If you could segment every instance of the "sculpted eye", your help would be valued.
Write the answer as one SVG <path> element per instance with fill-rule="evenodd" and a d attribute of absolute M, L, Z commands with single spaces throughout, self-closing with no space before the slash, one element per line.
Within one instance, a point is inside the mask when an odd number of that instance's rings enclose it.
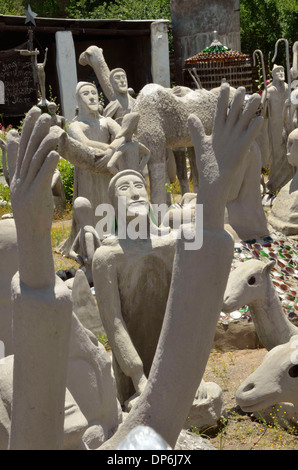
<path fill-rule="evenodd" d="M 295 365 L 291 367 L 288 372 L 290 376 L 290 377 L 295 378 L 297 378 L 298 376 L 298 365 Z"/>
<path fill-rule="evenodd" d="M 250 285 L 254 285 L 256 281 L 255 277 L 253 276 L 248 279 L 248 284 Z"/>

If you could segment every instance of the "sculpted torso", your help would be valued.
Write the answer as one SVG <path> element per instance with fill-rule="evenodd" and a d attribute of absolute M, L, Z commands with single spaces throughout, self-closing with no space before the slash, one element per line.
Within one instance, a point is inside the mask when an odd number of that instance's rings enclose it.
<path fill-rule="evenodd" d="M 148 377 L 155 352 L 163 320 L 170 286 L 175 246 L 175 237 L 171 235 L 147 240 L 119 240 L 115 238 L 106 239 L 94 255 L 93 268 L 94 282 L 103 323 L 109 338 L 114 337 L 115 343 L 113 349 L 114 356 L 113 360 L 118 388 L 122 391 L 119 398 L 123 402 L 132 396 L 135 390 L 129 377 L 124 374 L 118 362 L 119 357 L 125 361 L 129 357 L 130 363 L 135 362 L 132 358 L 134 355 L 128 346 L 127 356 L 119 342 L 122 328 L 127 330 L 131 341 L 144 367 L 144 373 Z M 121 324 L 119 331 L 115 331 L 113 318 Z"/>

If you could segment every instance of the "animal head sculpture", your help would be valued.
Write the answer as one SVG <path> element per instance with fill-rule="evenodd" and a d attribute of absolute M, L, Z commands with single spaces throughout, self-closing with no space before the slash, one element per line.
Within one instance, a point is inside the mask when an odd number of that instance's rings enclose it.
<path fill-rule="evenodd" d="M 240 264 L 231 274 L 230 273 L 224 297 L 223 312 L 229 313 L 242 307 L 245 305 L 249 305 L 259 299 L 263 299 L 266 294 L 266 291 L 268 287 L 268 282 L 271 282 L 270 273 L 275 264 L 275 261 L 265 264 L 258 260 L 251 260 Z"/>
<path fill-rule="evenodd" d="M 289 342 L 278 346 L 274 348 L 266 355 L 264 360 L 260 367 L 243 382 L 236 392 L 236 398 L 237 402 L 243 411 L 250 412 L 263 410 L 280 402 L 286 402 L 298 404 L 298 334 L 291 338 Z"/>

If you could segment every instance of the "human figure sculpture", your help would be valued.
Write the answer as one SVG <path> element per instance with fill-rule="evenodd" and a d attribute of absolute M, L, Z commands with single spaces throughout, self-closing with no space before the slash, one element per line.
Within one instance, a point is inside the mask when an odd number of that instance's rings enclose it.
<path fill-rule="evenodd" d="M 99 102 L 98 93 L 95 85 L 85 82 L 79 82 L 76 89 L 76 96 L 79 108 L 78 116 L 70 123 L 68 134 L 73 138 L 81 142 L 86 146 L 90 146 L 101 151 L 106 151 L 121 129 L 111 118 L 104 118 L 99 115 L 98 106 Z M 76 167 L 75 172 L 74 195 L 74 199 L 79 196 L 85 197 L 90 201 L 94 211 L 98 204 L 108 202 L 107 195 L 107 189 L 111 176 L 107 170 L 105 174 L 95 175 Z M 112 148 L 117 146 L 117 140 L 109 147 L 110 157 L 113 153 Z"/>
<path fill-rule="evenodd" d="M 73 243 L 69 253 L 69 257 L 75 260 L 79 264 L 81 269 L 83 268 L 88 281 L 91 286 L 93 286 L 92 267 L 92 262 L 95 251 L 100 245 L 100 239 L 94 227 L 94 216 L 91 204 L 86 198 L 79 197 L 75 199 L 73 207 L 74 215 L 79 231 Z"/>
<path fill-rule="evenodd" d="M 132 112 L 125 115 L 122 122 L 121 132 L 117 136 L 117 138 L 124 137 L 125 141 L 114 153 L 107 166 L 110 172 L 114 175 L 119 171 L 126 169 L 133 169 L 141 173 L 143 172 L 144 168 L 148 161 L 151 153 L 147 147 L 137 141 L 133 141 L 133 135 L 136 133 L 140 115 Z"/>
<path fill-rule="evenodd" d="M 127 76 L 125 71 L 121 68 L 115 68 L 110 73 L 110 80 L 114 93 L 114 97 L 109 103 L 104 110 L 104 116 L 113 118 L 117 122 L 121 125 L 124 117 L 128 113 L 130 113 L 134 106 L 135 100 L 130 94 L 128 89 Z"/>
<path fill-rule="evenodd" d="M 112 179 L 109 186 L 109 195 L 115 210 L 118 230 L 115 235 L 104 239 L 101 246 L 95 253 L 93 260 L 93 279 L 99 310 L 106 333 L 113 352 L 113 364 L 116 380 L 119 399 L 122 405 L 135 394 L 139 396 L 143 390 L 146 383 L 155 352 L 163 320 L 169 290 L 175 246 L 175 236 L 165 229 L 166 236 L 155 236 L 159 229 L 150 221 L 150 206 L 145 181 L 141 174 L 133 170 L 128 169 L 117 173 Z M 128 237 L 122 238 L 119 231 L 127 230 L 129 223 L 142 219 L 140 223 L 144 228 L 144 234 L 133 240 Z M 118 213 L 118 199 L 121 195 L 126 203 L 127 214 Z"/>
<path fill-rule="evenodd" d="M 288 138 L 287 151 L 287 159 L 294 172 L 293 178 L 281 189 L 276 198 L 271 211 L 270 212 L 268 219 L 269 224 L 276 230 L 287 236 L 298 239 L 298 174 L 297 170 L 298 166 L 298 129 L 294 129 L 290 134 Z"/>
<path fill-rule="evenodd" d="M 202 378 L 212 345 L 216 326 L 222 306 L 223 297 L 232 261 L 234 244 L 232 238 L 224 229 L 224 216 L 226 203 L 235 173 L 243 164 L 249 148 L 261 128 L 263 118 L 255 116 L 260 103 L 260 97 L 253 94 L 243 114 L 241 110 L 246 90 L 238 89 L 228 115 L 229 89 L 228 85 L 223 85 L 219 99 L 212 137 L 207 137 L 201 122 L 197 117 L 191 116 L 188 120 L 196 151 L 199 174 L 202 175 L 197 200 L 197 204 L 203 204 L 204 216 L 204 242 L 201 249 L 195 250 L 187 249 L 185 237 L 178 238 L 170 290 L 162 329 L 147 384 L 138 401 L 114 436 L 103 445 L 102 449 L 115 449 L 130 431 L 138 425 L 150 426 L 158 433 L 173 447 L 185 420 L 195 394 L 196 389 Z M 214 277 L 214 262 L 218 273 Z M 196 358 L 195 362 L 189 358 Z"/>
<path fill-rule="evenodd" d="M 12 279 L 13 339 L 14 365 L 10 449 L 63 449 L 65 394 L 66 385 L 88 421 L 86 440 L 89 448 L 96 447 L 109 437 L 120 421 L 119 407 L 117 403 L 114 379 L 108 354 L 99 346 L 95 337 L 84 329 L 74 313 L 69 290 L 55 274 L 50 235 L 53 213 L 53 204 L 51 192 L 51 179 L 59 158 L 58 152 L 54 151 L 58 145 L 59 134 L 51 126 L 51 117 L 47 114 L 41 114 L 39 107 L 34 107 L 27 114 L 20 139 L 16 144 L 19 148 L 16 170 L 11 186 L 11 195 L 18 241 L 18 272 Z"/>
<path fill-rule="evenodd" d="M 267 140 L 269 165 L 269 173 L 267 185 L 267 190 L 271 193 L 275 192 L 288 182 L 292 175 L 292 170 L 286 158 L 286 150 L 287 138 L 285 124 L 285 104 L 288 98 L 288 86 L 285 82 L 285 76 L 284 67 L 275 64 L 272 71 L 272 82 L 267 87 L 267 93 L 262 95 L 265 99 L 263 103 L 266 131 L 264 130 L 264 136 Z"/>
<path fill-rule="evenodd" d="M 79 109 L 78 114 L 74 120 L 70 123 L 68 132 L 69 136 L 81 143 L 86 147 L 93 148 L 102 155 L 104 153 L 107 160 L 112 156 L 115 149 L 122 143 L 124 139 L 116 139 L 116 135 L 120 132 L 120 127 L 113 119 L 104 117 L 99 114 L 99 99 L 97 90 L 94 84 L 86 82 L 79 82 L 76 89 L 76 96 Z M 73 197 L 74 201 L 77 197 L 84 197 L 90 201 L 94 213 L 97 206 L 104 203 L 109 203 L 107 192 L 109 182 L 112 176 L 105 163 L 96 174 L 76 165 L 74 173 L 74 190 Z M 68 254 L 69 249 L 75 238 L 78 232 L 78 227 L 73 219 L 72 229 L 69 239 L 59 248 L 64 254 Z M 100 219 L 96 218 L 95 223 Z"/>
<path fill-rule="evenodd" d="M 46 106 L 47 102 L 46 97 L 46 93 L 45 82 L 46 78 L 45 73 L 45 67 L 47 59 L 48 48 L 46 48 L 45 51 L 44 61 L 42 63 L 38 63 L 37 58 L 37 54 L 38 56 L 39 52 L 36 48 L 35 51 L 35 67 L 37 72 L 40 90 L 41 95 L 41 99 L 39 103 L 39 105 L 44 106 Z"/>

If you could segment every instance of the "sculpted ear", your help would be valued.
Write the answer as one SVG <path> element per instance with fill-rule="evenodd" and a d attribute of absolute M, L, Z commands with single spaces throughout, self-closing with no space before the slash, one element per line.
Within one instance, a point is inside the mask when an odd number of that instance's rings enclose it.
<path fill-rule="evenodd" d="M 269 274 L 275 265 L 276 263 L 274 259 L 273 261 L 271 261 L 265 265 L 263 269 L 263 273 L 267 275 L 268 274 Z"/>

